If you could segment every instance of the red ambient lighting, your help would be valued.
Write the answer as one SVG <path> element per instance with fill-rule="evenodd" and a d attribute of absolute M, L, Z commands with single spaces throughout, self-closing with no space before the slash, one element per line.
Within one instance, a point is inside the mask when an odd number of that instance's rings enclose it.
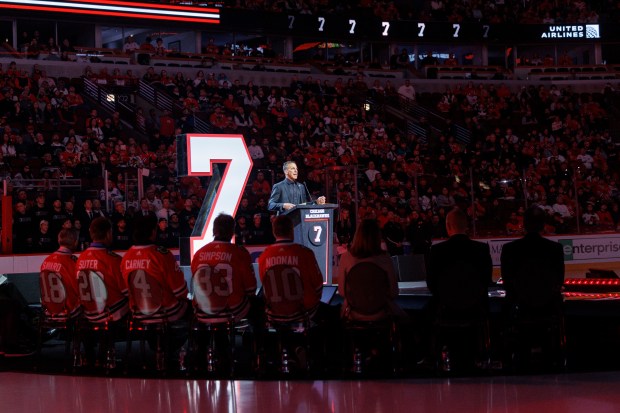
<path fill-rule="evenodd" d="M 112 0 L 87 0 L 58 2 L 43 0 L 0 0 L 0 8 L 20 10 L 27 10 L 47 12 L 57 12 L 86 15 L 94 15 L 133 18 L 168 21 L 216 24 L 220 24 L 220 11 L 215 8 L 207 8 L 134 2 L 127 2 Z"/>
<path fill-rule="evenodd" d="M 579 299 L 595 300 L 620 299 L 620 293 L 592 293 L 570 292 L 564 292 L 563 295 L 565 299 L 574 299 L 572 300 Z"/>
<path fill-rule="evenodd" d="M 572 286 L 576 285 L 583 286 L 616 286 L 620 285 L 620 280 L 616 279 L 567 279 L 563 284 L 567 286 L 571 285 Z"/>

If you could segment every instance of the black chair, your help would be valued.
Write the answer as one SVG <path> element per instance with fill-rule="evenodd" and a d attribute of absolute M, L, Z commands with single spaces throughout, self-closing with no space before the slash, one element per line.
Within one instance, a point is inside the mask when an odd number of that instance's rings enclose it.
<path fill-rule="evenodd" d="M 545 276 L 536 276 L 541 272 L 536 268 L 531 268 L 526 272 L 533 276 L 521 277 L 515 282 L 513 294 L 506 297 L 510 300 L 509 329 L 506 335 L 509 360 L 506 360 L 514 370 L 549 368 L 563 370 L 568 364 L 564 313 L 561 293 L 548 284 Z"/>
<path fill-rule="evenodd" d="M 345 338 L 344 342 L 349 355 L 348 359 L 353 362 L 344 368 L 356 374 L 364 373 L 368 367 L 370 371 L 382 371 L 370 365 L 375 363 L 377 367 L 388 366 L 391 374 L 398 370 L 398 364 L 400 341 L 398 336 L 397 325 L 389 310 L 390 296 L 390 286 L 388 276 L 385 270 L 372 262 L 361 262 L 352 267 L 346 276 L 345 291 L 346 306 L 343 315 Z M 388 363 L 381 363 L 382 359 L 381 355 L 388 357 Z"/>
<path fill-rule="evenodd" d="M 201 364 L 198 360 L 199 348 L 198 334 L 206 335 L 206 343 L 205 360 L 207 373 L 212 374 L 223 371 L 223 366 L 227 366 L 228 376 L 233 377 L 235 370 L 235 333 L 237 326 L 235 316 L 231 311 L 227 302 L 232 292 L 232 283 L 225 283 L 226 288 L 218 289 L 217 294 L 213 290 L 213 285 L 221 285 L 220 280 L 214 280 L 215 277 L 225 277 L 227 270 L 217 271 L 208 266 L 202 266 L 192 275 L 192 283 L 194 315 L 190 324 L 190 331 L 188 343 L 188 367 L 193 370 L 197 370 Z M 238 326 L 247 327 L 247 323 L 242 323 Z M 211 294 L 216 294 L 216 300 L 212 299 Z"/>
<path fill-rule="evenodd" d="M 469 263 L 456 261 L 452 265 L 454 275 L 438 282 L 438 293 L 434 300 L 436 311 L 433 327 L 432 344 L 435 360 L 435 364 L 439 371 L 467 370 L 476 367 L 489 367 L 491 347 L 488 308 L 488 295 L 487 286 L 475 281 L 474 270 Z"/>
<path fill-rule="evenodd" d="M 264 348 L 265 353 L 271 353 L 271 359 L 268 354 L 260 353 L 258 363 L 259 374 L 263 373 L 265 366 L 263 362 L 276 366 L 278 372 L 286 375 L 293 372 L 307 373 L 310 369 L 311 355 L 310 340 L 309 336 L 312 325 L 309 313 L 304 308 L 304 289 L 303 282 L 296 268 L 283 265 L 277 265 L 269 269 L 263 279 L 263 290 L 265 302 L 266 316 L 265 347 L 271 338 L 275 338 L 275 351 Z"/>
<path fill-rule="evenodd" d="M 39 276 L 41 296 L 41 312 L 38 325 L 37 355 L 34 369 L 38 370 L 43 344 L 43 339 L 44 333 L 48 331 L 57 330 L 64 333 L 65 349 L 64 359 L 65 371 L 70 367 L 79 367 L 81 364 L 81 357 L 79 345 L 79 339 L 76 330 L 77 321 L 81 315 L 81 306 L 74 310 L 67 308 L 67 297 L 66 288 L 60 274 L 52 271 L 42 271 Z"/>
<path fill-rule="evenodd" d="M 128 277 L 128 283 L 131 317 L 128 321 L 126 352 L 126 372 L 128 370 L 133 338 L 139 337 L 142 369 L 146 370 L 148 367 L 146 363 L 146 344 L 149 340 L 153 345 L 155 353 L 155 371 L 162 372 L 167 371 L 168 357 L 170 353 L 170 324 L 166 310 L 162 307 L 163 297 L 163 289 L 159 282 L 143 270 L 137 270 L 130 273 Z"/>
<path fill-rule="evenodd" d="M 100 272 L 89 270 L 80 270 L 78 274 L 78 290 L 84 311 L 84 316 L 78 325 L 79 336 L 80 340 L 85 346 L 87 357 L 91 358 L 89 352 L 96 342 L 89 339 L 94 338 L 99 342 L 99 355 L 93 362 L 97 365 L 102 365 L 107 374 L 117 367 L 116 359 L 115 342 L 123 324 L 123 319 L 116 319 L 107 302 L 108 295 L 107 288 L 103 280 L 104 276 Z"/>

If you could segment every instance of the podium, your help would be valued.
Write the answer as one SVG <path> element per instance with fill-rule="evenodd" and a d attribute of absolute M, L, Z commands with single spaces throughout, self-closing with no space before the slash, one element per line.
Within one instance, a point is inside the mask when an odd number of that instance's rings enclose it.
<path fill-rule="evenodd" d="M 322 205 L 299 205 L 283 213 L 292 219 L 294 226 L 294 241 L 311 249 L 314 253 L 318 264 L 323 276 L 324 283 L 332 284 L 333 240 L 333 218 L 334 210 L 338 208 L 338 204 L 324 204 Z"/>

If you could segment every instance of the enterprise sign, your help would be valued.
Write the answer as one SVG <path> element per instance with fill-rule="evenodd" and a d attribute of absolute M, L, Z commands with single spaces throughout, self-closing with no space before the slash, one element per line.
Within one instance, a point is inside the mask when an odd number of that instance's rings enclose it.
<path fill-rule="evenodd" d="M 220 10 L 212 8 L 166 4 L 158 4 L 128 1 L 104 0 L 49 1 L 45 0 L 0 0 L 0 8 L 7 9 L 46 12 L 53 12 L 89 15 L 145 19 L 217 24 L 220 22 Z"/>
<path fill-rule="evenodd" d="M 560 243 L 563 247 L 564 255 L 564 259 L 566 263 L 571 262 L 592 263 L 606 261 L 620 261 L 620 235 L 615 234 L 611 234 L 606 236 L 597 235 L 591 236 L 587 235 L 583 236 L 550 236 L 549 239 Z M 488 243 L 490 248 L 492 258 L 494 266 L 499 266 L 501 259 L 501 252 L 504 244 L 515 239 L 504 239 L 499 238 L 493 239 L 481 240 Z"/>
<path fill-rule="evenodd" d="M 577 38 L 596 39 L 600 39 L 600 29 L 598 24 L 590 24 L 586 25 L 551 25 L 541 34 L 540 38 L 545 39 Z"/>

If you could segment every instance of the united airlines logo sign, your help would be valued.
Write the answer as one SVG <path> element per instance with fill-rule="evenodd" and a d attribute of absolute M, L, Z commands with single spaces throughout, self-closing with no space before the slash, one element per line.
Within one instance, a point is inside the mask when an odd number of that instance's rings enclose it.
<path fill-rule="evenodd" d="M 549 25 L 542 33 L 540 37 L 543 39 L 568 39 L 572 38 L 583 39 L 600 39 L 600 26 L 597 24 L 589 24 L 587 25 Z"/>
<path fill-rule="evenodd" d="M 586 38 L 594 39 L 598 39 L 601 37 L 600 34 L 600 29 L 598 24 L 594 24 L 596 25 L 586 25 L 585 28 L 586 34 Z"/>
<path fill-rule="evenodd" d="M 0 0 L 0 8 L 8 9 L 47 12 L 56 12 L 76 14 L 134 18 L 143 19 L 177 21 L 216 24 L 220 23 L 220 11 L 216 8 L 177 5 L 169 4 L 157 4 L 140 2 L 109 0 L 86 0 L 64 1 L 30 0 Z"/>

